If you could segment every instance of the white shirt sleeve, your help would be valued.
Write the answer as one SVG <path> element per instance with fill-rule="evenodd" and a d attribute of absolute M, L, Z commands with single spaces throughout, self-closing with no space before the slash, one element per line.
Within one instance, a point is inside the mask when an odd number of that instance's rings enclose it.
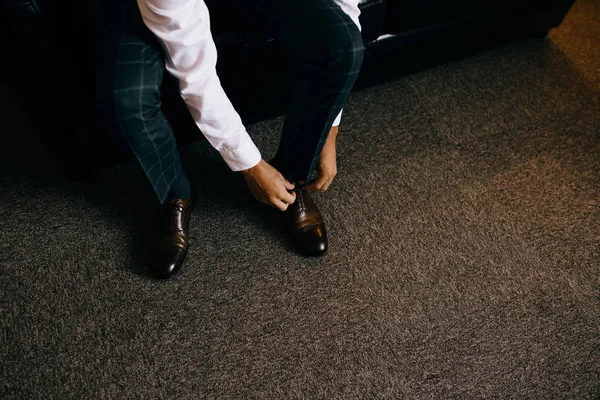
<path fill-rule="evenodd" d="M 136 0 L 145 24 L 156 35 L 166 52 L 166 70 L 179 81 L 180 93 L 197 125 L 209 142 L 220 154 L 224 160 L 233 171 L 245 170 L 258 164 L 261 158 L 261 154 L 248 134 L 238 114 L 223 90 L 216 72 L 217 52 L 210 30 L 209 12 L 203 0 Z"/>

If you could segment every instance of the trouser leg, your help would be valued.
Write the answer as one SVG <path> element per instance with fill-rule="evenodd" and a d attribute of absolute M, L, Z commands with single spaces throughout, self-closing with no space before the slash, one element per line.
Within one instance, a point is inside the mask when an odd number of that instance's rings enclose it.
<path fill-rule="evenodd" d="M 182 167 L 175 137 L 172 128 L 161 109 L 161 97 L 160 90 L 164 73 L 164 64 L 162 52 L 158 43 L 144 25 L 135 2 L 130 2 L 126 5 L 108 6 L 100 11 L 97 30 L 97 55 L 96 84 L 97 104 L 100 118 L 106 123 L 107 131 L 118 145 L 137 160 L 143 169 L 161 203 L 168 198 L 190 198 L 190 183 Z"/>
<path fill-rule="evenodd" d="M 229 0 L 234 3 L 240 17 L 249 24 L 273 37 L 289 50 L 298 59 L 298 67 L 295 74 L 295 81 L 286 115 L 279 148 L 272 162 L 291 181 L 303 180 L 308 181 L 312 176 L 324 144 L 332 124 L 347 100 L 359 72 L 362 63 L 364 48 L 360 32 L 356 25 L 334 0 L 292 0 L 283 2 L 275 0 Z"/>

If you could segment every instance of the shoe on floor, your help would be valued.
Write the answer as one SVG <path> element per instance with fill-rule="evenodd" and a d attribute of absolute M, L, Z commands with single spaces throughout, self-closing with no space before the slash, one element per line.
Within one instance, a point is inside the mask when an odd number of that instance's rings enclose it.
<path fill-rule="evenodd" d="M 300 252 L 308 256 L 322 256 L 326 252 L 328 247 L 327 240 L 327 235 L 322 216 L 318 208 L 314 202 L 309 192 L 298 188 L 293 191 L 296 193 L 296 201 L 285 210 L 286 218 L 286 226 L 291 236 L 292 240 Z"/>
<path fill-rule="evenodd" d="M 193 208 L 193 200 L 173 199 L 168 199 L 161 208 L 161 213 L 158 227 L 155 233 L 154 247 L 151 252 L 153 257 L 150 261 L 150 271 L 152 275 L 158 278 L 166 279 L 171 277 L 179 271 L 187 255 L 189 244 L 189 226 L 190 218 Z"/>

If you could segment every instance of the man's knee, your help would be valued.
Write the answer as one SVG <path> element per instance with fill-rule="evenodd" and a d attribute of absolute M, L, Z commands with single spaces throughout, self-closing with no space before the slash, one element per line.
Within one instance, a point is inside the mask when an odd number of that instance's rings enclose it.
<path fill-rule="evenodd" d="M 342 50 L 342 56 L 345 72 L 353 74 L 359 71 L 363 61 L 365 48 L 362 39 L 360 32 L 354 25 L 351 29 L 352 33 L 348 34 Z"/>
<path fill-rule="evenodd" d="M 154 60 L 142 60 L 138 63 L 125 63 L 104 67 L 98 71 L 97 85 L 96 89 L 97 100 L 106 113 L 105 117 L 121 121 L 133 119 L 142 120 L 156 113 L 160 106 L 161 97 L 160 88 L 162 81 L 162 72 L 163 64 L 157 56 Z"/>
<path fill-rule="evenodd" d="M 160 92 L 157 86 L 156 90 L 151 86 L 140 85 L 138 80 L 126 75 L 113 76 L 111 79 L 104 80 L 105 85 L 97 86 L 96 94 L 99 115 L 102 119 L 108 133 L 124 153 L 130 157 L 139 152 L 141 148 L 148 146 L 149 136 L 145 131 L 160 110 Z"/>
<path fill-rule="evenodd" d="M 158 87 L 153 89 L 146 87 L 139 87 L 119 88 L 118 87 L 110 90 L 107 96 L 107 100 L 110 104 L 113 111 L 113 117 L 121 122 L 132 121 L 143 121 L 152 118 L 157 112 L 160 107 L 160 92 Z"/>
<path fill-rule="evenodd" d="M 359 72 L 364 56 L 364 46 L 361 34 L 359 30 L 353 22 L 336 27 L 327 34 L 333 35 L 328 38 L 329 43 L 326 50 L 328 53 L 325 57 L 329 62 L 329 66 L 333 74 L 351 77 Z"/>

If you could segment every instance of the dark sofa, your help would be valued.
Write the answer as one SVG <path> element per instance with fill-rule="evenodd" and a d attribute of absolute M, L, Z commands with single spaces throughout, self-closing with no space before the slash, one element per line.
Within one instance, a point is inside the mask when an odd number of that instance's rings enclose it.
<path fill-rule="evenodd" d="M 40 0 L 3 0 L 0 7 L 5 23 L 0 26 L 0 41 L 7 61 L 2 66 L 2 77 L 14 96 L 71 179 L 87 178 L 95 170 L 126 159 L 105 133 L 102 122 L 96 118 L 94 102 L 95 80 L 95 28 L 97 9 L 104 3 Z M 367 48 L 363 67 L 354 91 L 434 65 L 527 37 L 544 37 L 550 29 L 559 25 L 575 0 L 506 0 L 501 2 L 476 0 L 361 0 L 363 38 Z M 278 45 L 276 41 L 258 34 L 207 1 L 211 14 L 213 35 L 219 52 L 218 72 L 225 90 L 247 126 L 285 113 L 285 100 L 289 90 L 294 63 Z M 201 139 L 171 79 L 165 79 L 163 86 L 163 107 L 176 132 L 178 142 L 182 144 Z"/>

